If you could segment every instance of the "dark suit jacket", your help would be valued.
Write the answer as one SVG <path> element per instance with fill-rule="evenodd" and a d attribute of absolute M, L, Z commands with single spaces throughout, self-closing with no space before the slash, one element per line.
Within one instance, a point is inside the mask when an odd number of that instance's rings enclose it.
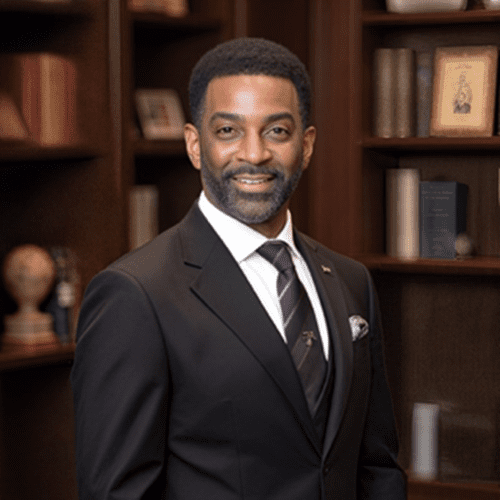
<path fill-rule="evenodd" d="M 365 267 L 325 248 L 303 235 L 296 233 L 296 243 L 310 266 L 327 318 L 334 355 L 335 376 L 333 394 L 324 444 L 318 441 L 295 368 L 285 344 L 234 259 L 195 205 L 181 223 L 165 232 L 148 245 L 123 257 L 95 277 L 87 289 L 81 311 L 75 360 L 72 372 L 76 422 L 76 450 L 80 500 L 128 499 L 209 500 L 349 500 L 359 499 L 402 500 L 405 496 L 404 476 L 396 464 L 397 442 L 390 398 L 384 371 L 379 315 L 372 283 Z M 348 317 L 358 313 L 370 323 L 369 335 L 353 343 Z"/>

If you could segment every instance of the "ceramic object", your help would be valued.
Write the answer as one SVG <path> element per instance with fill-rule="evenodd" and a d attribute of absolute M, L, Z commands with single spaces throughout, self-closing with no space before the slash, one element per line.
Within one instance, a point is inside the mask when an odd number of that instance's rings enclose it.
<path fill-rule="evenodd" d="M 4 318 L 5 330 L 3 337 L 3 342 L 32 345 L 44 344 L 57 342 L 57 338 L 53 330 L 53 319 L 51 315 L 40 311 L 39 306 L 49 292 L 54 282 L 56 271 L 54 263 L 49 253 L 42 248 L 34 245 L 23 245 L 13 249 L 6 257 L 4 263 L 4 277 L 6 288 L 18 305 L 18 309 L 15 313 Z"/>

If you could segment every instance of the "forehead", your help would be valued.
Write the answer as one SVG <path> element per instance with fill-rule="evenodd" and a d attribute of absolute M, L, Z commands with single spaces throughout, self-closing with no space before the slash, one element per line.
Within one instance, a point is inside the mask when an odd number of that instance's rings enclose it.
<path fill-rule="evenodd" d="M 299 117 L 299 100 L 297 91 L 293 83 L 288 79 L 263 75 L 233 75 L 231 76 L 217 77 L 210 82 L 207 88 L 205 103 L 206 116 L 210 117 L 214 112 L 229 112 L 244 115 L 253 115 L 268 114 L 285 111 Z"/>

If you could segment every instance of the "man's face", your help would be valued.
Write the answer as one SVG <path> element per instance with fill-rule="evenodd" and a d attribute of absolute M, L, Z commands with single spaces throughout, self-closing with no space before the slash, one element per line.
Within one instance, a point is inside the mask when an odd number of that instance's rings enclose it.
<path fill-rule="evenodd" d="M 186 128 L 186 139 L 189 153 L 194 166 L 201 170 L 203 188 L 210 201 L 224 212 L 249 225 L 271 224 L 275 227 L 283 226 L 289 199 L 295 188 L 303 171 L 308 165 L 314 143 L 315 131 L 312 127 L 304 131 L 302 126 L 297 92 L 292 82 L 286 79 L 259 75 L 239 75 L 216 78 L 208 85 L 200 131 L 189 124 Z"/>

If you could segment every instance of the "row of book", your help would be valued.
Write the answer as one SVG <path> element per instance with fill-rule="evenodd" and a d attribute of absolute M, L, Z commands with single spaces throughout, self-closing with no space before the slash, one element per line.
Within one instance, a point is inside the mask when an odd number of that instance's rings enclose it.
<path fill-rule="evenodd" d="M 419 169 L 388 169 L 386 175 L 387 255 L 405 259 L 428 258 L 437 258 L 452 259 L 457 257 L 457 239 L 466 232 L 466 220 L 468 187 L 464 184 L 453 181 L 420 181 Z"/>
<path fill-rule="evenodd" d="M 374 72 L 373 77 L 374 87 L 374 107 L 373 136 L 387 138 L 396 137 L 410 137 L 415 136 L 428 137 L 430 120 L 432 95 L 432 70 L 433 58 L 431 53 L 417 53 L 413 50 L 408 48 L 379 48 L 374 51 Z"/>
<path fill-rule="evenodd" d="M 77 73 L 74 63 L 66 57 L 56 54 L 43 52 L 37 53 L 2 54 L 0 58 L 1 73 L 0 78 L 0 140 L 32 140 L 44 146 L 64 145 L 77 143 L 79 139 L 76 108 Z"/>

